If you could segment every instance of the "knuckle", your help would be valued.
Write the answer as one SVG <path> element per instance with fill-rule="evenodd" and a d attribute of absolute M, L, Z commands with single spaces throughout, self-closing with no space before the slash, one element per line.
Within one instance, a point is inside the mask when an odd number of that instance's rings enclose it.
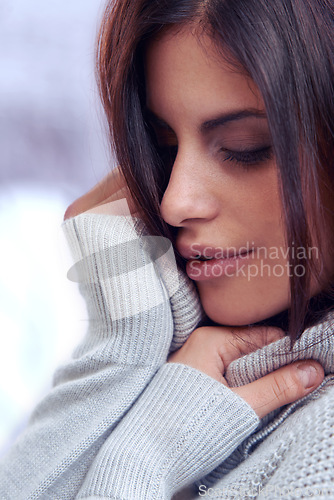
<path fill-rule="evenodd" d="M 215 334 L 214 330 L 210 329 L 210 327 L 201 327 L 194 330 L 187 340 L 188 346 L 194 349 L 201 350 L 207 352 L 216 352 L 219 348 L 220 343 L 219 342 L 219 338 Z"/>
<path fill-rule="evenodd" d="M 190 336 L 188 340 L 188 341 L 192 343 L 195 342 L 201 342 L 207 335 L 206 329 L 205 327 L 201 327 L 196 329 L 195 329 Z"/>
<path fill-rule="evenodd" d="M 300 381 L 292 376 L 290 372 L 286 373 L 281 373 L 274 376 L 272 387 L 273 392 L 275 396 L 279 400 L 286 404 L 293 401 L 297 399 L 302 395 L 303 391 L 303 387 Z"/>
<path fill-rule="evenodd" d="M 272 389 L 274 397 L 279 400 L 284 400 L 287 396 L 290 389 L 291 392 L 291 383 L 287 382 L 286 378 L 281 375 L 277 374 L 273 377 L 272 385 Z"/>

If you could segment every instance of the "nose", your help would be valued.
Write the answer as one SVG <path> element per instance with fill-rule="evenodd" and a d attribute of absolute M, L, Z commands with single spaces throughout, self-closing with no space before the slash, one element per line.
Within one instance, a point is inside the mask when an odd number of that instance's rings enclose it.
<path fill-rule="evenodd" d="M 213 181 L 210 177 L 207 158 L 202 155 L 197 155 L 184 153 L 179 149 L 177 156 L 174 163 L 168 185 L 164 194 L 161 204 L 161 214 L 164 220 L 169 224 L 176 227 L 183 227 L 188 225 L 194 221 L 206 221 L 211 220 L 217 216 L 219 209 L 219 201 L 215 193 L 214 185 Z"/>

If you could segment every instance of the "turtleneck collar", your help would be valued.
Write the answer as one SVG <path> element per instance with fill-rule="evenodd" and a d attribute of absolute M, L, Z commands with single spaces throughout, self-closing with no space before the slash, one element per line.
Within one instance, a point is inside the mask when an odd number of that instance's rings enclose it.
<path fill-rule="evenodd" d="M 306 329 L 291 350 L 289 337 L 285 337 L 264 347 L 242 357 L 232 362 L 224 375 L 230 387 L 236 387 L 250 383 L 281 367 L 282 366 L 298 360 L 312 359 L 318 361 L 323 367 L 326 375 L 334 372 L 334 312 L 332 311 L 325 316 L 321 321 L 311 328 Z"/>

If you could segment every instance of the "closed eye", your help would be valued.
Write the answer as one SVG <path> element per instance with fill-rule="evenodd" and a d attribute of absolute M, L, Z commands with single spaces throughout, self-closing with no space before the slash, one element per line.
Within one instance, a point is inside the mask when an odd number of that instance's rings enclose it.
<path fill-rule="evenodd" d="M 223 161 L 231 161 L 246 167 L 257 164 L 262 162 L 271 160 L 273 157 L 273 149 L 271 145 L 265 147 L 253 149 L 246 150 L 232 151 L 225 148 L 221 148 L 219 152 L 224 153 Z"/>

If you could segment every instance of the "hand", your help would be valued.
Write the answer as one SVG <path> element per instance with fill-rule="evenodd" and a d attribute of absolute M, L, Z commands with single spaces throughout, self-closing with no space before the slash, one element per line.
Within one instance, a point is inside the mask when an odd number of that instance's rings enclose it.
<path fill-rule="evenodd" d="M 244 355 L 260 348 L 283 337 L 283 331 L 277 328 L 267 327 L 247 327 L 241 328 L 219 327 L 203 327 L 195 330 L 181 348 L 169 356 L 168 362 L 180 363 L 188 365 L 203 372 L 227 386 L 228 385 L 224 377 L 225 372 L 229 364 L 234 360 Z M 313 391 L 323 381 L 324 373 L 322 366 L 316 361 L 310 360 L 308 361 L 298 361 L 283 367 L 247 385 L 231 389 L 245 400 L 254 410 L 260 418 L 280 407 L 293 402 Z"/>
<path fill-rule="evenodd" d="M 70 218 L 107 203 L 126 198 L 131 214 L 135 216 L 140 216 L 139 211 L 135 205 L 122 173 L 120 167 L 116 167 L 100 182 L 95 187 L 72 203 L 67 209 L 64 216 L 64 220 Z"/>

